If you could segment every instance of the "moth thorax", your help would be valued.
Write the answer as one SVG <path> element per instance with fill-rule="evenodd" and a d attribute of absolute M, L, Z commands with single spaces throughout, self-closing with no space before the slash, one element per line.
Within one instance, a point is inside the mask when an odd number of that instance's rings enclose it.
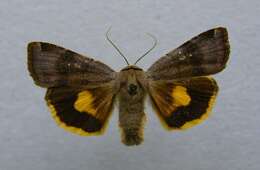
<path fill-rule="evenodd" d="M 136 95 L 137 94 L 138 86 L 134 84 L 129 84 L 128 87 L 128 93 L 131 95 Z"/>

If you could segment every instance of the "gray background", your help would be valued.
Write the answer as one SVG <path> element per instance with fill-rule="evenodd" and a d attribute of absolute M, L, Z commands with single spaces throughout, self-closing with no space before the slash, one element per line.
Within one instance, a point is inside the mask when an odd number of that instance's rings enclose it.
<path fill-rule="evenodd" d="M 260 1 L 238 0 L 231 1 L 221 0 L 202 0 L 198 1 L 190 0 L 99 0 L 63 1 L 10 0 L 0 2 L 0 72 L 1 76 L 0 91 L 0 170 L 69 170 L 76 169 L 99 170 L 103 169 L 112 170 L 130 169 L 169 170 L 259 170 L 260 152 L 259 145 L 260 141 L 259 86 L 260 63 L 259 28 Z M 161 56 L 199 33 L 217 26 L 224 26 L 228 28 L 232 50 L 228 66 L 224 71 L 215 76 L 220 86 L 220 92 L 211 118 L 205 122 L 185 132 L 168 132 L 163 129 L 149 103 L 145 103 L 148 120 L 145 131 L 145 140 L 143 144 L 137 147 L 126 147 L 120 143 L 120 136 L 118 128 L 118 109 L 116 108 L 106 133 L 99 137 L 81 137 L 66 132 L 62 129 L 57 127 L 51 117 L 44 100 L 45 89 L 35 86 L 27 71 L 26 48 L 28 42 L 37 40 L 51 42 L 57 44 L 102 61 L 117 71 L 126 65 L 124 61 L 107 42 L 104 35 L 107 29 L 112 25 L 112 39 L 117 43 L 132 62 L 147 49 L 151 46 L 151 39 L 144 34 L 148 32 L 154 34 L 157 38 L 159 43 L 155 50 L 138 64 L 146 69 Z"/>

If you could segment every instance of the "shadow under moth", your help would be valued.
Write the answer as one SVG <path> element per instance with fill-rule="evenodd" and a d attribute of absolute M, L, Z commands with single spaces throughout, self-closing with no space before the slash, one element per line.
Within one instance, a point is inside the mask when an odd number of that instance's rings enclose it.
<path fill-rule="evenodd" d="M 143 132 L 145 119 L 144 106 L 144 100 L 147 93 L 150 97 L 154 108 L 164 127 L 169 130 L 181 130 L 189 128 L 202 122 L 208 117 L 214 103 L 218 90 L 217 82 L 210 75 L 220 72 L 225 68 L 229 56 L 230 50 L 228 39 L 228 34 L 226 28 L 218 27 L 202 33 L 161 57 L 146 71 L 136 66 L 136 63 L 148 53 L 152 48 L 149 50 L 132 65 L 129 64 L 127 60 L 116 46 L 109 38 L 107 33 L 107 39 L 117 50 L 124 58 L 128 65 L 118 72 L 115 71 L 103 63 L 61 47 L 45 42 L 32 42 L 28 44 L 28 69 L 36 85 L 47 88 L 45 99 L 52 115 L 57 124 L 61 127 L 70 132 L 85 136 L 94 135 L 99 135 L 103 133 L 109 118 L 112 112 L 114 101 L 118 97 L 119 105 L 119 126 L 121 130 L 122 142 L 126 145 L 139 145 L 143 140 Z M 155 39 L 154 47 L 156 43 Z"/>

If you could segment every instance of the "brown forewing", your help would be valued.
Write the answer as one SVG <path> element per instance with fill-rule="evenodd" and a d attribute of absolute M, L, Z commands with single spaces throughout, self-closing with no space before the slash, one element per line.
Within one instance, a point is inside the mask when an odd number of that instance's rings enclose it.
<path fill-rule="evenodd" d="M 94 86 L 111 81 L 115 78 L 114 71 L 106 65 L 100 62 L 87 57 L 83 56 L 72 51 L 52 44 L 41 42 L 31 42 L 28 46 L 28 69 L 36 84 L 43 87 L 69 86 Z"/>
<path fill-rule="evenodd" d="M 163 56 L 150 67 L 147 72 L 148 77 L 154 80 L 168 80 L 179 79 L 197 76 L 203 76 L 213 74 L 218 72 L 224 69 L 229 56 L 229 49 L 228 34 L 226 28 L 219 27 L 219 28 L 212 29 L 198 35 L 185 43 L 176 49 Z"/>

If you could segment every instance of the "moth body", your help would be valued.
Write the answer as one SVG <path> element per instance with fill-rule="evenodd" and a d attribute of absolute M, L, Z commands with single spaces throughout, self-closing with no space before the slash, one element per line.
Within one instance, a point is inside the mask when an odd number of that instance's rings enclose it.
<path fill-rule="evenodd" d="M 119 76 L 120 87 L 119 94 L 119 125 L 121 129 L 121 134 L 122 142 L 127 145 L 136 145 L 140 144 L 143 140 L 143 130 L 145 118 L 144 108 L 145 88 L 145 75 L 142 69 L 135 66 L 128 66 L 120 71 Z"/>

